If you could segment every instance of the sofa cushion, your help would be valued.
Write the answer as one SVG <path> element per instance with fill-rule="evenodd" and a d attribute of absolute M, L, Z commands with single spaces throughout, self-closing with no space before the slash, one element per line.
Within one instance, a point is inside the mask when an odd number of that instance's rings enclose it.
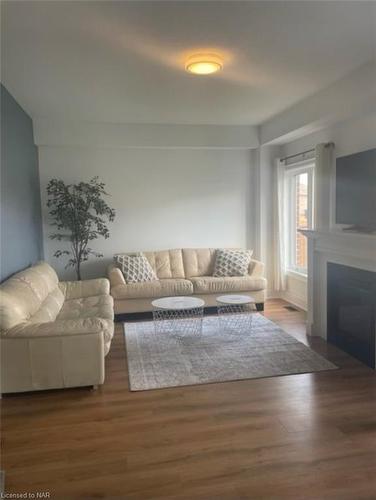
<path fill-rule="evenodd" d="M 14 275 L 4 282 L 0 287 L 0 330 L 6 330 L 23 321 L 28 321 L 40 308 L 50 293 L 54 291 L 58 286 L 58 278 L 54 269 L 45 262 L 41 262 Z"/>
<path fill-rule="evenodd" d="M 108 295 L 110 292 L 110 284 L 108 279 L 104 278 L 97 278 L 93 279 L 79 281 L 69 281 L 59 282 L 59 287 L 62 292 L 67 300 L 85 297 L 89 297 L 101 295 Z"/>
<path fill-rule="evenodd" d="M 214 293 L 235 292 L 247 291 L 250 292 L 254 290 L 263 290 L 266 286 L 266 278 L 252 278 L 251 276 L 231 277 L 224 277 L 204 276 L 202 277 L 191 278 L 193 285 L 194 293 L 210 294 Z"/>
<path fill-rule="evenodd" d="M 145 283 L 134 283 L 120 284 L 112 288 L 111 291 L 112 296 L 117 299 L 153 298 L 180 295 L 189 295 L 193 293 L 193 286 L 191 281 L 183 279 L 162 279 L 156 281 Z"/>
<path fill-rule="evenodd" d="M 218 277 L 245 276 L 248 274 L 249 265 L 252 257 L 252 252 L 248 250 L 224 249 L 219 249 L 216 251 L 216 255 L 214 267 L 213 276 Z"/>
<path fill-rule="evenodd" d="M 29 320 L 32 323 L 41 323 L 54 321 L 61 310 L 63 306 L 65 299 L 64 295 L 59 287 L 58 287 L 50 293 L 46 298 L 37 311 Z"/>
<path fill-rule="evenodd" d="M 99 295 L 97 296 L 85 297 L 76 299 L 66 300 L 56 320 L 69 319 L 86 318 L 95 317 L 113 320 L 113 298 L 109 295 Z"/>
<path fill-rule="evenodd" d="M 154 271 L 159 279 L 164 279 L 177 278 L 184 279 L 185 277 L 182 253 L 182 249 L 174 249 L 170 250 L 166 250 L 151 252 L 144 252 L 144 254 L 150 263 Z"/>
<path fill-rule="evenodd" d="M 188 280 L 192 277 L 212 275 L 214 267 L 215 255 L 216 250 L 213 248 L 201 248 L 197 249 L 191 248 L 186 248 L 182 250 L 185 274 L 185 276 Z"/>

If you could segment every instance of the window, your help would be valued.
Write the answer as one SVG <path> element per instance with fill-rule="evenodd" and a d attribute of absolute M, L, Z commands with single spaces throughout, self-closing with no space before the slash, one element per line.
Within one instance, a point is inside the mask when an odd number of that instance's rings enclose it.
<path fill-rule="evenodd" d="M 286 245 L 287 255 L 287 264 L 288 270 L 303 274 L 307 274 L 307 238 L 298 231 L 302 229 L 313 229 L 313 186 L 314 166 L 313 162 L 308 164 L 292 167 L 286 170 L 286 193 L 287 237 Z"/>

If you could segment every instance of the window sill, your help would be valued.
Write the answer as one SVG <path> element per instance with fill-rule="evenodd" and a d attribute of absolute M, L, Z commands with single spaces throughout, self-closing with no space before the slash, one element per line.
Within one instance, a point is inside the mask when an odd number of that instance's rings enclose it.
<path fill-rule="evenodd" d="M 307 280 L 307 274 L 293 270 L 287 270 L 287 276 L 288 276 L 301 281 L 304 282 L 308 281 Z"/>

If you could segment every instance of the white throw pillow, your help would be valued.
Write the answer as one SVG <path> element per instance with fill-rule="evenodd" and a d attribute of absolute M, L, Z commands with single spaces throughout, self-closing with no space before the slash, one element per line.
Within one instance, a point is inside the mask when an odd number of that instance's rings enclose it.
<path fill-rule="evenodd" d="M 155 273 L 146 257 L 141 253 L 139 254 L 129 255 L 125 254 L 117 255 L 115 257 L 115 261 L 122 271 L 124 278 L 127 283 L 132 283 L 147 282 L 154 281 L 158 279 Z"/>
<path fill-rule="evenodd" d="M 216 277 L 244 276 L 248 274 L 248 270 L 252 255 L 252 251 L 248 250 L 228 249 L 216 249 L 216 258 L 214 268 L 213 276 Z"/>

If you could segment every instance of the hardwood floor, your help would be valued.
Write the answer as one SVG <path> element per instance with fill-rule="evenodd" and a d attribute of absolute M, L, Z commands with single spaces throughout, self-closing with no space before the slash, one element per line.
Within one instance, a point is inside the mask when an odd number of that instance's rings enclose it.
<path fill-rule="evenodd" d="M 54 391 L 4 397 L 2 401 L 2 467 L 5 471 L 6 493 L 50 492 L 52 498 L 197 499 L 376 499 L 376 379 L 375 372 L 320 339 L 307 339 L 305 335 L 305 313 L 285 310 L 282 300 L 268 301 L 265 315 L 338 365 L 341 369 L 326 372 L 131 393 L 128 388 L 124 342 L 121 326 L 117 326 L 112 348 L 106 360 L 107 377 L 104 385 L 96 391 L 85 389 Z"/>

